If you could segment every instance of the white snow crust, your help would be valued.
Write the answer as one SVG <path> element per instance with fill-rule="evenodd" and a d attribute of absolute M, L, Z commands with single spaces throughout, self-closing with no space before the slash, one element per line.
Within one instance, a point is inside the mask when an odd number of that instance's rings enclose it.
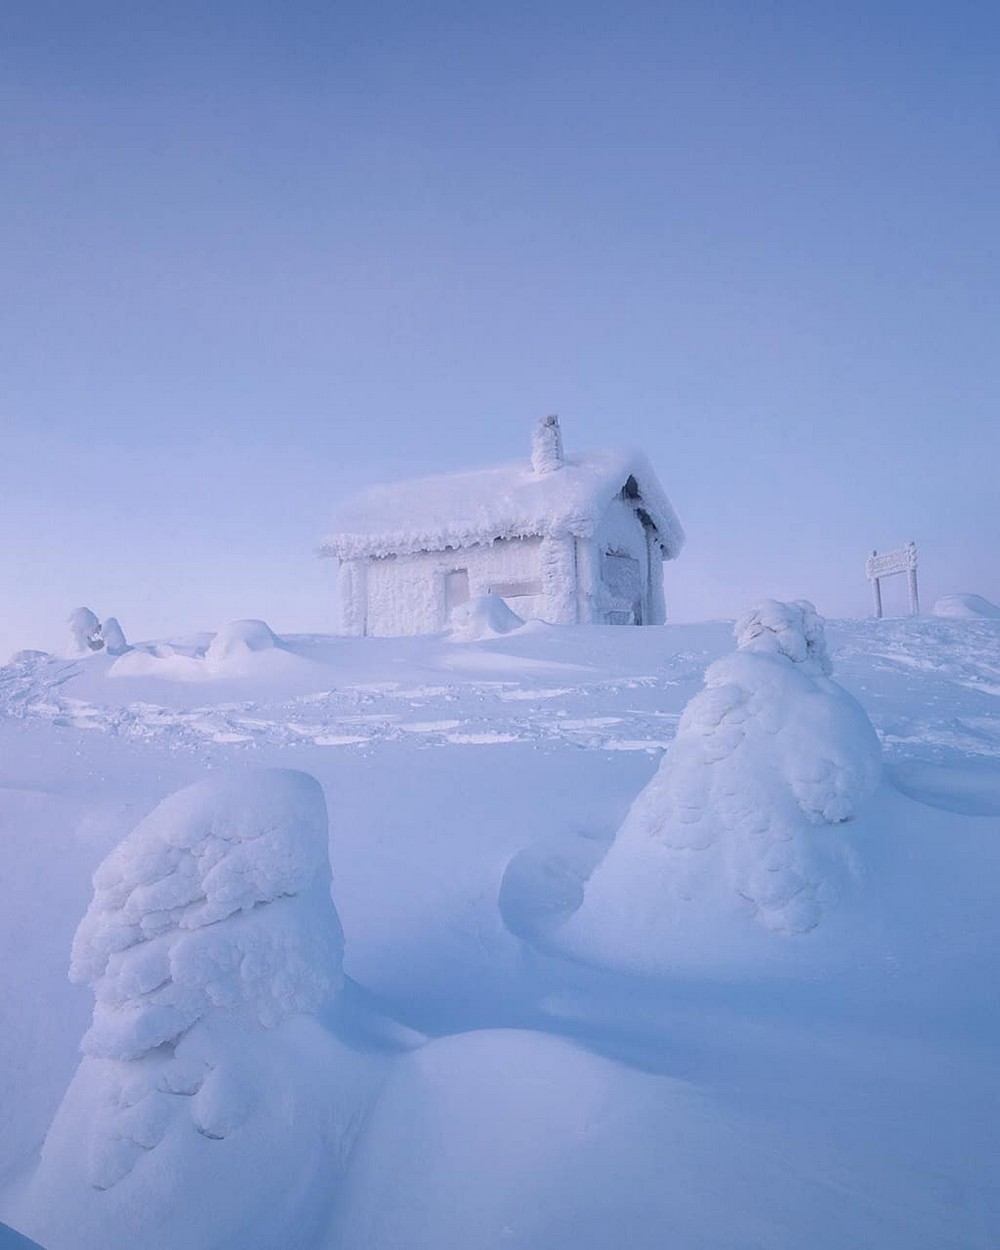
<path fill-rule="evenodd" d="M 828 623 L 825 630 L 806 604 L 765 604 L 740 623 L 737 651 L 726 623 L 639 629 L 528 626 L 465 643 L 450 636 L 386 640 L 299 636 L 244 655 L 226 681 L 193 682 L 121 675 L 106 649 L 70 660 L 31 652 L 0 668 L 0 854 L 6 881 L 0 920 L 0 1218 L 51 1250 L 275 1250 L 443 1250 L 606 1250 L 606 1246 L 839 1250 L 872 1244 L 883 1250 L 995 1250 L 1000 1220 L 995 1180 L 1000 926 L 994 886 L 1000 872 L 1000 620 L 932 618 Z M 212 634 L 136 645 L 149 663 L 206 665 Z M 327 854 L 335 869 L 336 914 L 330 904 L 317 785 L 289 767 L 314 775 L 331 804 Z M 74 966 L 98 999 L 65 978 L 66 952 L 83 913 Z M 882 781 L 871 794 L 872 740 L 868 717 L 882 740 Z M 325 943 L 328 991 L 310 981 Z M 341 981 L 337 915 L 347 936 Z"/>
<path fill-rule="evenodd" d="M 212 637 L 207 646 L 181 647 L 164 644 L 137 646 L 120 655 L 109 671 L 109 675 L 119 678 L 157 678 L 168 681 L 191 682 L 228 680 L 236 678 L 279 678 L 304 665 L 302 659 L 290 651 L 262 620 L 246 619 L 227 624 Z"/>
<path fill-rule="evenodd" d="M 656 527 L 666 559 L 677 557 L 684 543 L 684 532 L 647 459 L 640 452 L 606 451 L 565 456 L 559 471 L 536 473 L 529 464 L 518 462 L 492 468 L 373 486 L 345 501 L 337 510 L 320 552 L 346 560 L 464 547 L 501 539 L 535 536 L 557 538 L 590 537 L 604 512 L 631 475 L 637 480 L 642 506 Z"/>

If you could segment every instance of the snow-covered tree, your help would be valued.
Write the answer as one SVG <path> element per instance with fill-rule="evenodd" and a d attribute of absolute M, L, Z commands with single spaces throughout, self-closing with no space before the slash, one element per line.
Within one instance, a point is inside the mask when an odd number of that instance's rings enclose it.
<path fill-rule="evenodd" d="M 100 627 L 100 634 L 108 654 L 115 656 L 124 654 L 129 648 L 123 631 L 116 617 L 108 617 Z"/>
<path fill-rule="evenodd" d="M 167 797 L 103 862 L 94 875 L 94 897 L 73 941 L 70 978 L 93 987 L 94 1019 L 81 1044 L 84 1056 L 46 1139 L 40 1167 L 27 1194 L 25 1227 L 54 1249 L 87 1244 L 125 1249 L 136 1244 L 135 1211 L 143 1211 L 140 1241 L 147 1247 L 298 1244 L 298 1222 L 315 1220 L 360 1120 L 357 1104 L 365 1079 L 350 1067 L 360 1062 L 314 1018 L 332 1004 L 342 980 L 342 932 L 330 892 L 327 816 L 322 789 L 311 776 L 287 770 L 260 770 L 210 778 Z M 281 1201 L 294 1189 L 296 1209 L 285 1211 Z"/>
<path fill-rule="evenodd" d="M 708 667 L 704 688 L 688 705 L 656 775 L 637 798 L 606 857 L 587 883 L 583 904 L 566 927 L 577 947 L 659 966 L 700 957 L 721 958 L 720 946 L 738 956 L 748 920 L 772 932 L 792 934 L 810 931 L 852 880 L 853 850 L 829 828 L 852 819 L 875 790 L 880 774 L 880 744 L 862 707 L 832 679 L 822 620 L 811 604 L 764 601 L 737 623 L 738 650 Z"/>
<path fill-rule="evenodd" d="M 86 607 L 78 607 L 71 612 L 68 621 L 70 627 L 73 644 L 78 654 L 85 654 L 102 649 L 104 645 L 104 641 L 101 635 L 101 627 L 99 619 L 93 611 Z"/>

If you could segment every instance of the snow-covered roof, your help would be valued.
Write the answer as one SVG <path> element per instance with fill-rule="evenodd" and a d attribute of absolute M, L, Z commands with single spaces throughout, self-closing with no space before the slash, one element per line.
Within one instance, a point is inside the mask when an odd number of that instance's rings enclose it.
<path fill-rule="evenodd" d="M 653 522 L 666 558 L 677 557 L 685 540 L 683 530 L 645 455 L 634 451 L 602 451 L 566 456 L 557 470 L 539 474 L 523 461 L 477 470 L 372 486 L 344 501 L 333 518 L 332 528 L 320 547 L 321 554 L 349 559 L 464 547 L 501 538 L 537 536 L 590 537 L 609 504 L 633 477 L 639 492 L 635 502 Z"/>

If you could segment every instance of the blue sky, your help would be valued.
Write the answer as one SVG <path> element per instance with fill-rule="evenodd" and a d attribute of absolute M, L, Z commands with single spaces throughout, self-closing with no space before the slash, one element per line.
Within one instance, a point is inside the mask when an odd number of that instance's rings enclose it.
<path fill-rule="evenodd" d="M 736 614 L 758 596 L 811 597 L 829 616 L 867 612 L 866 551 L 918 540 L 924 598 L 967 589 L 999 600 L 1000 11 L 993 3 L 517 3 L 47 4 L 43 1 L 0 10 L 0 583 L 6 589 L 0 648 L 59 645 L 69 609 L 84 602 L 140 637 L 211 627 L 238 616 L 263 616 L 278 630 L 332 628 L 333 570 L 312 554 L 336 498 L 360 484 L 526 456 L 531 424 L 545 412 L 560 412 L 568 448 L 634 443 L 650 454 L 690 536 L 685 555 L 668 571 L 668 602 L 677 620 Z"/>

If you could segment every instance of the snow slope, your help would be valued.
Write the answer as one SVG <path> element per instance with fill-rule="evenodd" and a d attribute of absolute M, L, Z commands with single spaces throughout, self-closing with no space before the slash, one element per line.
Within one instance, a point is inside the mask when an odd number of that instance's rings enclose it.
<path fill-rule="evenodd" d="M 996 1185 L 998 924 L 994 885 L 1000 858 L 1000 621 L 927 619 L 828 624 L 833 679 L 857 700 L 880 739 L 884 779 L 846 824 L 795 826 L 795 838 L 819 829 L 852 840 L 856 868 L 808 931 L 769 930 L 750 919 L 750 947 L 698 936 L 699 959 L 637 960 L 620 941 L 613 959 L 560 938 L 610 858 L 614 838 L 685 721 L 696 727 L 709 664 L 728 681 L 777 663 L 772 655 L 739 651 L 726 623 L 644 629 L 527 627 L 485 640 L 284 638 L 261 650 L 243 646 L 237 671 L 177 677 L 154 667 L 175 657 L 205 665 L 211 635 L 64 660 L 31 654 L 0 670 L 0 817 L 5 889 L 0 918 L 0 1217 L 55 1250 L 65 1246 L 422 1247 L 736 1247 L 994 1248 L 1000 1238 Z M 286 783 L 272 825 L 306 848 L 324 795 L 333 903 L 344 940 L 342 989 L 270 1027 L 217 1004 L 172 1045 L 206 1070 L 233 1067 L 246 1117 L 220 1137 L 198 1132 L 187 1094 L 163 1095 L 185 1104 L 116 1184 L 99 1191 L 85 1175 L 95 1104 L 131 1114 L 121 1070 L 145 1069 L 151 1058 L 76 1053 L 91 1023 L 93 992 L 66 979 L 73 934 L 91 907 L 83 934 L 118 932 L 107 869 L 89 879 L 107 857 L 156 889 L 155 830 L 182 828 L 268 809 L 269 768 L 316 778 Z M 226 934 L 302 897 L 291 884 L 279 899 L 224 891 L 241 908 L 202 929 L 231 950 Z M 198 935 L 171 894 L 172 919 L 150 953 Z M 831 679 L 815 671 L 780 688 L 816 700 Z M 102 992 L 108 966 L 88 955 L 77 966 Z M 110 671 L 137 652 L 155 662 L 143 671 Z M 160 992 L 152 974 L 133 983 L 140 999 Z M 804 720 L 796 732 L 804 742 L 823 728 Z"/>

